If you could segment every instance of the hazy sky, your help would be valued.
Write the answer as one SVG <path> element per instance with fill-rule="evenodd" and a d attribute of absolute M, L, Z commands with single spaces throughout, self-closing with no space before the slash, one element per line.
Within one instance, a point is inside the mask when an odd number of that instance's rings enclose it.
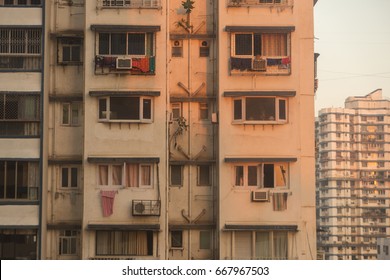
<path fill-rule="evenodd" d="M 390 0 L 319 0 L 314 8 L 315 24 L 315 51 L 320 54 L 318 61 L 318 72 L 319 86 L 316 96 L 316 116 L 319 109 L 327 107 L 344 107 L 344 100 L 349 96 L 363 96 L 379 88 L 383 89 L 383 96 L 390 98 Z"/>

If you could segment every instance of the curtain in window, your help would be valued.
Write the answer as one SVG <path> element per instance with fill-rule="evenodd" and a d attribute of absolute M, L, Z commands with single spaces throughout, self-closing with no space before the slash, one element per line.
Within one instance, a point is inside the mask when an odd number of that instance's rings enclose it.
<path fill-rule="evenodd" d="M 235 234 L 235 254 L 234 258 L 236 259 L 240 259 L 247 260 L 251 259 L 252 249 L 252 232 L 248 231 L 244 231 L 240 232 L 241 231 L 236 231 Z"/>
<path fill-rule="evenodd" d="M 288 193 L 273 193 L 273 210 L 276 211 L 282 211 L 287 209 L 287 201 Z"/>
<path fill-rule="evenodd" d="M 138 231 L 137 234 L 137 250 L 136 255 L 147 255 L 148 252 L 147 247 L 147 232 L 145 231 Z"/>
<path fill-rule="evenodd" d="M 151 184 L 151 167 L 149 166 L 141 166 L 141 185 L 146 186 L 150 186 Z"/>
<path fill-rule="evenodd" d="M 112 184 L 115 185 L 122 185 L 122 165 L 113 165 L 112 168 Z"/>
<path fill-rule="evenodd" d="M 273 233 L 274 251 L 274 259 L 287 259 L 287 255 L 288 233 L 286 232 L 275 232 Z"/>
<path fill-rule="evenodd" d="M 100 165 L 98 166 L 99 172 L 99 185 L 103 185 L 104 186 L 108 185 L 108 166 L 106 165 Z"/>
<path fill-rule="evenodd" d="M 262 259 L 266 260 L 268 259 L 272 259 L 271 255 L 270 242 L 269 243 L 270 239 L 269 237 L 270 233 L 268 232 L 256 232 L 255 250 L 256 258 L 257 259 Z"/>
<path fill-rule="evenodd" d="M 138 164 L 126 164 L 126 176 L 127 174 L 126 181 L 126 186 L 129 187 L 138 187 Z"/>
<path fill-rule="evenodd" d="M 263 52 L 262 52 L 264 56 L 287 56 L 287 35 L 285 34 L 262 34 L 262 46 Z"/>

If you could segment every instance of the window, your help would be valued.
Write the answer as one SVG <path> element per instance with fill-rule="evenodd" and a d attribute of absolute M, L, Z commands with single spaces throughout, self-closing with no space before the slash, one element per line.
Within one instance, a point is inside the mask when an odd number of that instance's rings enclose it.
<path fill-rule="evenodd" d="M 182 113 L 181 103 L 172 103 L 171 106 L 172 114 L 171 112 L 172 116 L 171 119 L 174 120 L 178 120 L 182 115 L 181 111 Z"/>
<path fill-rule="evenodd" d="M 199 119 L 202 120 L 209 120 L 209 114 L 208 103 L 199 103 Z"/>
<path fill-rule="evenodd" d="M 173 186 L 182 186 L 183 184 L 183 166 L 181 165 L 171 165 L 170 168 L 170 185 Z"/>
<path fill-rule="evenodd" d="M 197 185 L 200 186 L 211 186 L 211 166 L 209 165 L 198 165 L 197 168 Z"/>
<path fill-rule="evenodd" d="M 287 100 L 285 99 L 273 97 L 245 97 L 241 98 L 234 99 L 233 104 L 233 118 L 234 122 L 255 122 L 268 123 L 285 123 L 287 120 Z"/>
<path fill-rule="evenodd" d="M 38 167 L 38 163 L 33 162 L 21 161 L 0 161 L 0 200 L 6 199 L 11 200 L 38 200 L 39 172 Z"/>
<path fill-rule="evenodd" d="M 143 56 L 154 56 L 154 33 L 113 33 L 99 33 L 98 52 L 99 55 L 118 55 Z"/>
<path fill-rule="evenodd" d="M 63 38 L 59 38 L 58 41 L 58 63 L 63 64 L 80 64 L 82 61 L 82 38 L 77 38 L 65 37 Z"/>
<path fill-rule="evenodd" d="M 153 164 L 126 163 L 121 164 L 105 164 L 98 165 L 98 186 L 125 186 L 131 188 L 151 188 L 153 185 Z"/>
<path fill-rule="evenodd" d="M 0 94 L 0 136 L 35 136 L 39 135 L 40 119 L 40 98 L 39 93 L 13 92 L 4 92 Z"/>
<path fill-rule="evenodd" d="M 42 30 L 38 28 L 25 29 L 19 28 L 0 28 L 0 70 L 20 70 L 37 71 L 41 69 L 41 48 L 42 42 L 41 38 Z"/>
<path fill-rule="evenodd" d="M 80 232 L 76 230 L 61 230 L 59 236 L 59 255 L 78 255 L 79 251 L 80 237 Z"/>
<path fill-rule="evenodd" d="M 235 231 L 235 254 L 234 259 L 247 259 L 280 260 L 284 260 L 288 259 L 288 232 L 278 231 L 258 231 L 254 232 L 246 231 Z"/>
<path fill-rule="evenodd" d="M 41 0 L 0 0 L 0 6 L 37 6 L 41 5 Z"/>
<path fill-rule="evenodd" d="M 265 163 L 257 165 L 256 164 L 250 165 L 240 165 L 234 166 L 234 186 L 259 187 L 267 188 L 282 187 L 288 187 L 288 165 L 285 163 L 279 163 L 271 164 Z"/>
<path fill-rule="evenodd" d="M 171 231 L 171 248 L 183 248 L 183 232 L 181 231 Z"/>
<path fill-rule="evenodd" d="M 136 1 L 126 0 L 103 0 L 103 7 L 113 7 L 120 8 L 118 7 L 125 8 L 157 8 L 161 6 L 160 0 L 152 0 L 154 1 L 146 0 L 140 0 Z"/>
<path fill-rule="evenodd" d="M 62 119 L 61 123 L 62 125 L 71 126 L 77 126 L 80 124 L 81 108 L 81 103 L 79 102 L 73 102 L 71 103 L 63 103 L 61 104 L 62 108 Z"/>
<path fill-rule="evenodd" d="M 260 3 L 263 4 L 278 4 L 282 3 L 282 0 L 260 0 Z"/>
<path fill-rule="evenodd" d="M 199 249 L 211 249 L 211 240 L 212 232 L 209 230 L 205 231 L 200 231 L 199 234 L 200 234 L 199 239 L 200 237 L 199 244 Z"/>
<path fill-rule="evenodd" d="M 383 252 L 385 255 L 389 255 L 389 246 L 385 245 L 383 247 Z"/>
<path fill-rule="evenodd" d="M 100 231 L 96 231 L 96 256 L 104 255 L 113 256 L 117 255 L 130 256 L 132 255 L 137 256 L 149 256 L 153 255 L 153 231 L 102 231 L 98 230 Z"/>
<path fill-rule="evenodd" d="M 73 188 L 77 188 L 79 185 L 79 168 L 77 167 L 61 167 L 61 188 L 69 189 Z"/>
<path fill-rule="evenodd" d="M 37 230 L 19 229 L 0 229 L 0 260 L 15 260 L 17 259 L 22 260 L 37 260 Z"/>
<path fill-rule="evenodd" d="M 152 122 L 152 98 L 142 97 L 118 97 L 110 96 L 112 97 L 100 98 L 99 101 L 99 121 L 109 121 L 116 122 L 114 121 L 129 122 Z"/>

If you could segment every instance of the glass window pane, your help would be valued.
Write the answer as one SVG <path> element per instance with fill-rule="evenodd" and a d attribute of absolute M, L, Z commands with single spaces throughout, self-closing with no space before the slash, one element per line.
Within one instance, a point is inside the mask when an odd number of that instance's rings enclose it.
<path fill-rule="evenodd" d="M 171 185 L 176 186 L 181 186 L 182 184 L 182 166 L 180 165 L 171 165 L 171 174 L 170 179 Z"/>
<path fill-rule="evenodd" d="M 69 104 L 62 104 L 62 124 L 68 125 L 69 123 L 70 125 L 69 116 Z"/>
<path fill-rule="evenodd" d="M 288 238 L 287 232 L 275 232 L 273 233 L 274 257 L 272 258 L 277 259 L 283 259 L 283 260 L 287 259 Z"/>
<path fill-rule="evenodd" d="M 68 168 L 63 168 L 61 169 L 62 173 L 61 175 L 63 176 L 61 178 L 62 182 L 61 186 L 64 187 L 68 187 L 69 185 L 68 170 L 69 172 Z"/>
<path fill-rule="evenodd" d="M 115 185 L 122 185 L 122 172 L 123 166 L 121 165 L 113 165 L 112 168 L 112 184 Z"/>
<path fill-rule="evenodd" d="M 234 120 L 241 120 L 242 118 L 242 100 L 234 100 Z"/>
<path fill-rule="evenodd" d="M 104 186 L 108 185 L 108 166 L 106 165 L 99 165 L 98 168 L 99 174 L 98 182 L 99 180 L 99 185 L 103 185 Z"/>
<path fill-rule="evenodd" d="M 182 238 L 182 231 L 171 231 L 171 247 L 178 248 L 179 248 L 183 247 Z"/>
<path fill-rule="evenodd" d="M 211 249 L 211 231 L 200 231 L 200 249 Z"/>
<path fill-rule="evenodd" d="M 263 175 L 264 182 L 263 183 L 265 188 L 273 188 L 274 186 L 274 165 L 272 164 L 264 164 L 263 169 L 264 174 Z"/>
<path fill-rule="evenodd" d="M 79 104 L 77 103 L 72 103 L 71 108 L 72 106 L 72 115 L 71 119 L 72 121 L 72 125 L 78 125 L 79 123 Z"/>
<path fill-rule="evenodd" d="M 141 165 L 141 185 L 146 186 L 150 186 L 151 184 L 151 166 L 147 165 L 143 165 L 142 167 Z"/>
<path fill-rule="evenodd" d="M 252 55 L 252 34 L 235 34 L 235 55 Z"/>
<path fill-rule="evenodd" d="M 100 33 L 99 36 L 99 54 L 103 55 L 105 54 L 109 54 L 109 44 L 110 34 L 106 33 Z"/>
<path fill-rule="evenodd" d="M 145 33 L 132 33 L 128 34 L 128 54 L 131 55 L 145 55 Z"/>
<path fill-rule="evenodd" d="M 258 184 L 258 167 L 256 166 L 248 166 L 248 186 L 257 186 Z"/>
<path fill-rule="evenodd" d="M 62 57 L 62 61 L 67 62 L 71 61 L 71 47 L 69 46 L 64 46 L 63 49 Z"/>
<path fill-rule="evenodd" d="M 78 168 L 74 167 L 72 167 L 71 170 L 71 187 L 77 187 L 78 185 Z"/>
<path fill-rule="evenodd" d="M 125 55 L 126 53 L 126 34 L 124 33 L 112 33 L 111 36 L 111 52 L 110 54 L 116 55 L 120 54 L 121 55 Z"/>
<path fill-rule="evenodd" d="M 143 99 L 143 119 L 147 119 L 149 120 L 151 119 L 152 101 L 151 99 Z"/>
<path fill-rule="evenodd" d="M 243 186 L 244 184 L 244 167 L 242 166 L 235 166 L 235 185 L 238 186 Z"/>
<path fill-rule="evenodd" d="M 76 62 L 82 61 L 81 60 L 81 56 L 80 58 L 81 51 L 81 47 L 79 46 L 72 46 L 71 61 Z"/>
<path fill-rule="evenodd" d="M 139 120 L 140 118 L 140 98 L 138 97 L 111 97 L 110 100 L 110 119 L 115 120 Z"/>
<path fill-rule="evenodd" d="M 211 166 L 209 165 L 199 165 L 198 168 L 198 186 L 207 186 L 211 185 L 210 178 L 210 172 Z"/>
<path fill-rule="evenodd" d="M 282 120 L 286 120 L 286 100 L 279 100 L 279 119 Z"/>
<path fill-rule="evenodd" d="M 256 259 L 260 259 L 267 260 L 272 259 L 270 241 L 269 232 L 256 232 L 255 250 L 256 258 Z"/>
<path fill-rule="evenodd" d="M 99 119 L 108 119 L 107 108 L 107 99 L 99 99 Z"/>
<path fill-rule="evenodd" d="M 275 119 L 275 98 L 246 98 L 246 120 L 253 120 L 270 121 L 274 121 Z"/>

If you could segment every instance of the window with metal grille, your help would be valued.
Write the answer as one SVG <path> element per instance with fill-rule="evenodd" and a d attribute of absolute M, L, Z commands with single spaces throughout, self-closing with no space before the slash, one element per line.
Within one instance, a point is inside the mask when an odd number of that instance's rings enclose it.
<path fill-rule="evenodd" d="M 0 200 L 38 200 L 39 173 L 38 168 L 39 164 L 35 162 L 21 161 L 0 161 Z"/>
<path fill-rule="evenodd" d="M 40 98 L 39 93 L 11 92 L 0 92 L 0 136 L 34 136 L 39 135 L 40 115 Z"/>
<path fill-rule="evenodd" d="M 43 3 L 42 2 L 41 0 L 0 0 L 0 6 L 39 6 Z"/>
<path fill-rule="evenodd" d="M 98 52 L 99 55 L 123 55 L 146 56 L 150 56 L 154 55 L 154 33 L 99 33 Z"/>
<path fill-rule="evenodd" d="M 41 60 L 42 30 L 38 28 L 25 29 L 21 28 L 0 28 L 0 70 L 41 70 Z"/>
<path fill-rule="evenodd" d="M 156 8 L 161 6 L 161 0 L 103 0 L 103 7 L 114 7 L 119 8 L 117 7 L 128 8 Z"/>

